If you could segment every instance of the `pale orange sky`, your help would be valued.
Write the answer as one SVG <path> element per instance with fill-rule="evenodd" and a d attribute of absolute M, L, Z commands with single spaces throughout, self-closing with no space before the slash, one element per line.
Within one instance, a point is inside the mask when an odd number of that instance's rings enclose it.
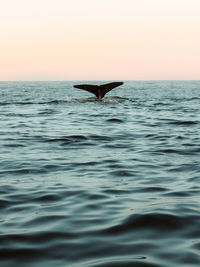
<path fill-rule="evenodd" d="M 129 80 L 192 79 L 200 80 L 200 0 L 0 0 L 0 80 L 122 80 Z"/>

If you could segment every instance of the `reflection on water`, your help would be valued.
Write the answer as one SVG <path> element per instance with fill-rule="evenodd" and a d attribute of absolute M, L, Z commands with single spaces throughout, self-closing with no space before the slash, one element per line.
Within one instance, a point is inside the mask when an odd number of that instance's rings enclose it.
<path fill-rule="evenodd" d="M 200 266 L 200 260 L 199 195 L 200 169 L 199 155 L 200 89 L 200 82 L 174 82 L 132 82 L 128 81 L 120 88 L 112 91 L 102 101 L 98 101 L 87 93 L 72 88 L 73 82 L 0 82 L 0 119 L 1 123 L 0 140 L 0 224 L 0 258 L 1 266 L 133 266 Z"/>

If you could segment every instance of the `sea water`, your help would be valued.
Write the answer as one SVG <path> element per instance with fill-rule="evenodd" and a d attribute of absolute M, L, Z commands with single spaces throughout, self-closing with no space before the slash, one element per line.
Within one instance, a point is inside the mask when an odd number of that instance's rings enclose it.
<path fill-rule="evenodd" d="M 75 81 L 63 82 L 0 82 L 0 266 L 50 267 L 55 266 L 102 266 L 200 266 L 200 81 L 125 81 L 123 86 L 117 88 L 108 93 L 103 101 L 98 101 L 88 92 L 73 88 L 73 84 L 82 83 Z M 105 81 L 98 81 L 97 84 L 101 84 Z M 84 83 L 96 83 L 89 81 Z"/>

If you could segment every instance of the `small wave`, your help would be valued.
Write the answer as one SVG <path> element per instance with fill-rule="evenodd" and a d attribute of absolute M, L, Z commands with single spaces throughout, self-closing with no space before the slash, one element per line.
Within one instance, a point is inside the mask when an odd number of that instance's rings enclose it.
<path fill-rule="evenodd" d="M 187 101 L 200 100 L 200 97 L 193 97 L 185 100 L 187 100 Z"/>
<path fill-rule="evenodd" d="M 149 193 L 165 192 L 168 190 L 166 188 L 160 187 L 146 187 L 148 188 L 141 189 L 140 192 Z"/>
<path fill-rule="evenodd" d="M 0 106 L 13 105 L 39 105 L 52 104 L 69 103 L 119 103 L 124 101 L 127 100 L 126 98 L 116 97 L 102 99 L 101 101 L 96 98 L 92 97 L 88 97 L 90 98 L 76 98 L 58 99 L 46 101 L 25 101 L 7 102 L 0 102 Z"/>
<path fill-rule="evenodd" d="M 157 106 L 170 106 L 173 104 L 171 103 L 161 102 L 157 102 L 152 105 Z"/>
<path fill-rule="evenodd" d="M 108 98 L 104 98 L 102 101 L 102 102 L 107 103 L 120 103 L 130 99 L 126 98 L 118 97 L 106 97 Z"/>
<path fill-rule="evenodd" d="M 69 143 L 73 142 L 82 141 L 88 140 L 88 138 L 86 136 L 82 135 L 72 135 L 70 136 L 56 138 L 48 139 L 47 138 L 46 142 L 62 142 Z"/>
<path fill-rule="evenodd" d="M 56 104 L 64 102 L 67 102 L 63 100 L 51 100 L 49 101 L 38 101 L 40 102 L 36 101 L 23 101 L 17 102 L 19 101 L 15 102 L 0 102 L 0 105 L 32 105 L 36 104 L 34 105 L 40 104 L 38 105 L 49 104 Z"/>
<path fill-rule="evenodd" d="M 128 100 L 127 98 L 115 97 L 106 98 L 101 100 L 96 99 L 98 98 L 91 97 L 89 98 L 76 98 L 58 99 L 46 101 L 25 101 L 7 102 L 0 102 L 0 106 L 7 105 L 35 105 L 39 104 L 40 105 L 51 104 L 68 103 L 118 103 L 126 101 L 124 100 Z"/>
<path fill-rule="evenodd" d="M 185 126 L 190 125 L 195 125 L 199 123 L 199 121 L 170 121 L 169 124 L 176 125 L 181 125 Z"/>
<path fill-rule="evenodd" d="M 187 155 L 191 155 L 195 153 L 199 153 L 200 149 L 199 148 L 191 149 L 177 149 L 170 148 L 166 149 L 158 149 L 151 152 L 154 153 L 163 153 L 172 154 Z"/>
<path fill-rule="evenodd" d="M 25 145 L 23 144 L 17 143 L 15 143 L 11 144 L 13 143 L 10 143 L 2 145 L 5 147 L 12 147 L 10 148 L 14 147 L 13 148 L 21 147 L 25 147 Z"/>
<path fill-rule="evenodd" d="M 114 123 L 123 123 L 123 120 L 115 118 L 110 118 L 112 119 L 108 119 L 107 122 Z"/>
<path fill-rule="evenodd" d="M 20 175 L 24 174 L 22 175 L 31 174 L 40 174 L 46 172 L 47 172 L 47 170 L 41 169 L 31 169 L 24 168 L 20 169 L 12 169 L 8 170 L 0 171 L 0 174 L 6 175 L 10 174 L 15 175 Z"/>
<path fill-rule="evenodd" d="M 127 257 L 129 256 L 115 256 L 114 258 L 112 257 L 106 257 L 103 259 L 99 260 L 89 261 L 85 264 L 80 265 L 83 267 L 121 267 L 123 266 L 130 267 L 136 266 L 141 267 L 160 267 L 162 266 L 156 263 L 145 262 L 147 261 L 147 257 L 143 256 Z M 77 265 L 76 267 L 78 267 Z"/>
<path fill-rule="evenodd" d="M 184 192 L 180 191 L 182 192 L 175 191 L 177 192 L 172 192 L 165 194 L 165 196 L 170 197 L 187 197 L 191 195 L 191 193 L 189 192 Z"/>
<path fill-rule="evenodd" d="M 132 171 L 122 170 L 117 170 L 115 171 L 111 171 L 110 174 L 111 175 L 115 177 L 132 177 L 133 175 Z"/>
<path fill-rule="evenodd" d="M 90 135 L 87 137 L 91 140 L 98 141 L 104 141 L 109 142 L 113 140 L 114 139 L 110 136 L 106 135 Z"/>
<path fill-rule="evenodd" d="M 27 105 L 36 104 L 34 102 L 0 102 L 0 105 Z"/>
<path fill-rule="evenodd" d="M 127 98 L 117 97 L 108 97 L 104 98 L 101 100 L 98 99 L 94 97 L 91 97 L 87 98 L 70 98 L 62 100 L 63 102 L 74 103 L 116 103 L 125 102 L 123 101 L 128 100 Z"/>
<path fill-rule="evenodd" d="M 53 101 L 41 102 L 31 102 L 33 101 L 28 102 L 24 101 L 25 102 L 22 101 L 20 102 L 0 102 L 0 105 L 27 105 L 42 104 L 48 104 L 52 102 Z"/>
<path fill-rule="evenodd" d="M 51 139 L 47 139 L 46 142 L 54 143 L 55 142 L 66 142 L 71 143 L 71 141 L 73 141 L 68 138 L 55 138 Z"/>
<path fill-rule="evenodd" d="M 148 213 L 150 214 L 143 214 L 145 215 L 138 214 L 130 215 L 125 221 L 118 225 L 114 226 L 111 227 L 103 231 L 104 233 L 113 235 L 114 234 L 133 231 L 143 230 L 147 230 L 151 231 L 155 230 L 157 233 L 160 232 L 166 231 L 166 235 L 169 231 L 174 231 L 174 232 L 183 230 L 185 226 L 189 221 L 191 225 L 192 219 L 187 217 L 186 218 L 180 217 L 174 215 L 166 214 L 152 213 Z M 197 218 L 193 218 L 194 219 L 196 225 L 196 222 Z"/>

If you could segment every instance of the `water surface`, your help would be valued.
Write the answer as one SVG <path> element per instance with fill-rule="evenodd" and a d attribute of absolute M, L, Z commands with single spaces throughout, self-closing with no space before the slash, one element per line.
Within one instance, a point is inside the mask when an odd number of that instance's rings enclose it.
<path fill-rule="evenodd" d="M 1 266 L 49 266 L 99 266 L 200 266 L 200 139 L 200 81 L 126 81 L 124 85 L 108 93 L 103 102 L 97 101 L 87 92 L 72 88 L 73 82 L 0 82 L 0 260 Z"/>

